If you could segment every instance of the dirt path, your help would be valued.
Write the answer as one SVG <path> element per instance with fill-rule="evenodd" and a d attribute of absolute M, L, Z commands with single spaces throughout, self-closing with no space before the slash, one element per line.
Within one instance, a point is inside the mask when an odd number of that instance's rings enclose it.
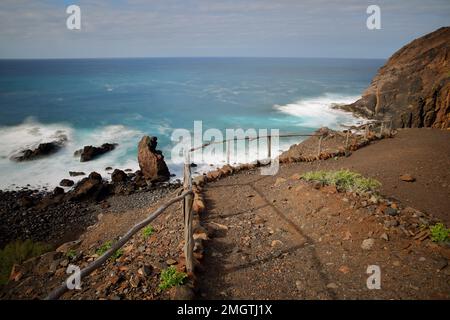
<path fill-rule="evenodd" d="M 282 167 L 278 175 L 263 177 L 256 171 L 237 174 L 207 185 L 205 191 L 208 213 L 204 218 L 204 223 L 216 232 L 206 246 L 204 270 L 199 279 L 201 297 L 205 299 L 376 299 L 409 299 L 450 298 L 450 272 L 448 266 L 449 250 L 428 241 L 416 241 L 409 237 L 400 228 L 389 225 L 395 219 L 382 214 L 377 205 L 361 206 L 361 199 L 350 195 L 337 193 L 331 188 L 316 189 L 291 175 L 312 170 L 348 168 L 378 179 L 383 183 L 382 193 L 399 199 L 399 203 L 435 214 L 448 221 L 449 196 L 450 132 L 426 130 L 402 130 L 396 138 L 382 141 L 357 151 L 349 158 L 311 163 L 297 163 Z M 366 285 L 367 276 L 366 271 L 369 265 L 377 265 L 381 268 L 382 276 L 381 290 L 369 290 Z M 399 181 L 398 176 L 404 173 L 411 173 L 418 181 L 409 184 Z M 373 239 L 373 247 L 368 250 L 361 249 L 361 243 L 367 239 Z"/>
<path fill-rule="evenodd" d="M 319 169 L 329 170 L 347 168 L 359 172 L 364 175 L 378 179 L 382 184 L 381 193 L 398 199 L 405 204 L 434 215 L 450 225 L 450 131 L 424 128 L 425 129 L 410 129 L 400 130 L 395 138 L 379 141 L 354 153 L 351 157 L 343 158 L 333 161 L 324 161 L 312 163 L 302 163 L 289 166 L 282 169 L 280 174 L 288 175 L 295 172 Z M 399 176 L 406 173 L 410 174 L 416 178 L 416 182 L 410 183 L 400 181 Z"/>

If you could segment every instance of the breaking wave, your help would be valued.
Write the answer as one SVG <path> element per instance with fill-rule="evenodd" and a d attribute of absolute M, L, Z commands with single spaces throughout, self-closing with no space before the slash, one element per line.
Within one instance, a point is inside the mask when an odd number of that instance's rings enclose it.
<path fill-rule="evenodd" d="M 21 124 L 14 126 L 8 126 L 0 127 L 0 173 L 2 177 L 0 181 L 0 189 L 12 189 L 28 185 L 32 188 L 52 188 L 58 185 L 61 179 L 69 177 L 69 171 L 81 171 L 88 174 L 94 170 L 108 178 L 105 168 L 109 166 L 117 168 L 138 170 L 138 161 L 128 155 L 136 148 L 138 139 L 143 135 L 140 131 L 128 128 L 122 125 L 112 125 L 91 129 L 75 129 L 71 126 L 63 123 L 53 124 L 44 124 L 30 118 Z M 54 155 L 37 160 L 18 163 L 10 160 L 11 156 L 27 148 L 35 148 L 41 143 L 54 141 L 63 135 L 68 139 L 64 147 Z M 73 152 L 87 145 L 93 145 L 97 146 L 107 142 L 118 143 L 118 147 L 113 151 L 106 154 L 93 161 L 81 163 L 78 158 L 73 156 Z M 78 180 L 73 178 L 69 179 Z"/>
<path fill-rule="evenodd" d="M 318 128 L 326 126 L 330 128 L 337 129 L 343 124 L 350 125 L 360 123 L 362 120 L 356 117 L 351 113 L 332 108 L 335 105 L 344 104 L 348 104 L 353 102 L 360 98 L 359 96 L 343 96 L 332 94 L 326 94 L 319 97 L 303 99 L 296 102 L 284 105 L 275 105 L 274 108 L 283 113 L 296 117 L 298 126 L 313 128 Z"/>

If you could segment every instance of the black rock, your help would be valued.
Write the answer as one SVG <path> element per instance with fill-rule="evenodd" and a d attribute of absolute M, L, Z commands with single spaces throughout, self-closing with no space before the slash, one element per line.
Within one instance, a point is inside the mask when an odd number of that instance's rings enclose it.
<path fill-rule="evenodd" d="M 65 193 L 64 189 L 60 187 L 56 187 L 53 192 L 54 195 L 63 195 Z"/>
<path fill-rule="evenodd" d="M 63 181 L 62 179 L 59 185 L 63 187 L 70 187 L 74 185 L 74 181 L 72 180 L 67 179 L 63 179 Z"/>
<path fill-rule="evenodd" d="M 80 162 L 85 162 L 90 161 L 106 153 L 114 150 L 117 146 L 117 144 L 106 143 L 99 147 L 91 146 L 85 146 L 83 149 L 79 150 L 74 153 L 75 156 L 80 156 Z"/>
<path fill-rule="evenodd" d="M 114 183 L 119 183 L 126 182 L 127 180 L 127 175 L 124 171 L 117 169 L 115 169 L 111 176 L 113 184 Z"/>
<path fill-rule="evenodd" d="M 73 190 L 67 194 L 67 198 L 72 201 L 86 200 L 90 199 L 93 200 L 98 201 L 102 200 L 110 194 L 110 190 L 108 185 L 103 182 L 101 175 L 93 171 L 88 177 L 81 180 L 77 184 Z"/>
<path fill-rule="evenodd" d="M 385 209 L 384 212 L 386 214 L 392 216 L 396 216 L 398 215 L 398 211 L 395 209 L 391 207 L 389 207 Z"/>
<path fill-rule="evenodd" d="M 89 176 L 88 177 L 88 178 L 93 180 L 102 181 L 102 179 L 101 175 L 96 172 L 91 172 Z"/>
<path fill-rule="evenodd" d="M 71 177 L 82 176 L 87 175 L 83 172 L 78 172 L 70 171 L 69 174 Z"/>
<path fill-rule="evenodd" d="M 39 144 L 39 146 L 35 149 L 27 149 L 18 154 L 11 157 L 11 160 L 19 162 L 25 161 L 29 161 L 53 154 L 60 150 L 62 146 L 62 142 L 58 142 L 54 141 L 55 142 L 43 143 Z"/>

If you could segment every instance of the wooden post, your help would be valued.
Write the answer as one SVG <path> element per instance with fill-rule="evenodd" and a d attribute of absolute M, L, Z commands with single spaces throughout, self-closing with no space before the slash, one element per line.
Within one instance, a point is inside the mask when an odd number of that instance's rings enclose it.
<path fill-rule="evenodd" d="M 347 130 L 345 145 L 345 150 L 348 150 L 348 145 L 350 130 Z"/>
<path fill-rule="evenodd" d="M 392 119 L 390 120 L 389 131 L 389 136 L 391 136 L 392 132 Z"/>
<path fill-rule="evenodd" d="M 231 140 L 227 140 L 227 164 L 230 164 L 231 150 Z"/>
<path fill-rule="evenodd" d="M 320 156 L 322 147 L 322 142 L 323 136 L 320 136 L 319 140 L 318 151 L 318 156 Z"/>
<path fill-rule="evenodd" d="M 272 142 L 272 138 L 270 134 L 267 137 L 268 141 L 267 139 L 268 149 L 268 158 L 271 159 L 271 154 L 272 144 L 271 140 Z"/>
<path fill-rule="evenodd" d="M 192 194 L 190 194 L 186 196 L 185 195 L 182 207 L 183 217 L 184 215 L 185 227 L 184 237 L 185 243 L 184 252 L 186 263 L 186 272 L 193 272 L 194 267 L 193 262 L 193 247 L 194 243 L 192 225 L 193 216 L 192 215 L 192 210 L 193 198 Z M 190 165 L 189 161 L 186 161 L 184 168 L 184 181 L 183 185 L 184 191 L 192 190 L 192 182 L 191 178 Z"/>
<path fill-rule="evenodd" d="M 383 136 L 384 126 L 384 121 L 382 121 L 380 131 L 380 138 L 384 137 Z"/>
<path fill-rule="evenodd" d="M 369 129 L 369 127 L 366 123 L 365 128 L 365 139 L 368 139 Z"/>

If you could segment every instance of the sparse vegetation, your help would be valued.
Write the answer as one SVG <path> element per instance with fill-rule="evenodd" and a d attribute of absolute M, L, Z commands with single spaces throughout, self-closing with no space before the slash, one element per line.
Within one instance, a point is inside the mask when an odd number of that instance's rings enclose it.
<path fill-rule="evenodd" d="M 110 241 L 105 242 L 102 246 L 101 246 L 97 249 L 96 253 L 99 257 L 100 256 L 102 255 L 112 247 L 112 242 Z"/>
<path fill-rule="evenodd" d="M 69 258 L 71 260 L 75 259 L 77 255 L 76 251 L 74 250 L 69 250 L 66 254 L 67 258 Z"/>
<path fill-rule="evenodd" d="M 42 254 L 51 250 L 51 246 L 41 243 L 28 240 L 23 241 L 19 240 L 6 245 L 0 252 L 0 285 L 6 284 L 8 282 L 12 267 L 15 264 L 19 264 L 33 257 L 38 256 Z"/>
<path fill-rule="evenodd" d="M 171 266 L 161 272 L 160 279 L 159 289 L 161 290 L 165 290 L 170 288 L 176 286 L 182 285 L 187 277 L 187 274 L 182 272 L 177 271 L 175 267 Z"/>
<path fill-rule="evenodd" d="M 339 170 L 337 171 L 314 171 L 308 172 L 302 175 L 302 178 L 308 181 L 316 181 L 328 185 L 335 185 L 337 189 L 344 191 L 350 191 L 360 193 L 377 192 L 381 186 L 380 182 L 374 179 L 370 178 L 366 178 L 358 173 L 347 170 Z"/>
<path fill-rule="evenodd" d="M 106 241 L 101 247 L 97 249 L 96 254 L 99 256 L 103 255 L 106 252 L 112 247 L 112 241 Z M 122 249 L 118 249 L 110 258 L 110 259 L 115 260 L 119 258 L 123 254 L 123 250 Z"/>
<path fill-rule="evenodd" d="M 144 228 L 142 232 L 144 239 L 146 239 L 151 236 L 154 232 L 154 228 L 150 225 L 148 225 L 148 226 Z"/>
<path fill-rule="evenodd" d="M 431 236 L 431 240 L 434 242 L 445 242 L 449 240 L 450 233 L 450 229 L 446 228 L 446 226 L 442 223 L 438 223 L 433 226 L 430 227 Z"/>

